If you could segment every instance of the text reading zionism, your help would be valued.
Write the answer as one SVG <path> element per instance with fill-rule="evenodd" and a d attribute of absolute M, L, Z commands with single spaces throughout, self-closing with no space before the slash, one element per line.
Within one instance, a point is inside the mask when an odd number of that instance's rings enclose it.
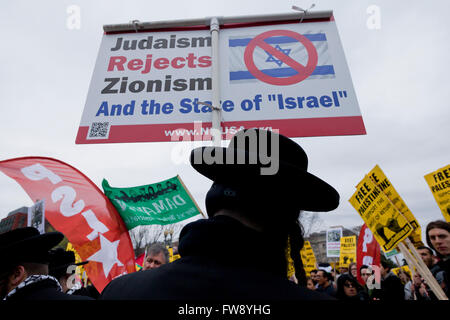
<path fill-rule="evenodd" d="M 127 39 L 119 36 L 110 51 L 115 53 L 109 57 L 106 67 L 106 71 L 115 75 L 104 79 L 104 85 L 100 94 L 108 94 L 171 91 L 188 91 L 211 90 L 211 78 L 198 76 L 188 78 L 192 71 L 199 70 L 211 67 L 211 56 L 198 54 L 196 49 L 211 47 L 211 37 L 180 37 L 174 34 L 164 37 L 147 36 L 141 39 Z M 188 77 L 172 76 L 171 72 L 183 71 Z M 146 77 L 151 74 L 155 77 Z"/>

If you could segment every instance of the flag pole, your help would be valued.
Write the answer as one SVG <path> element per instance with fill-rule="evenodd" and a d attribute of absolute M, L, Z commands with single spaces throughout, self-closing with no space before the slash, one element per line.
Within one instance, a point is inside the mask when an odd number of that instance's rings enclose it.
<path fill-rule="evenodd" d="M 195 205 L 197 209 L 201 214 L 205 219 L 206 217 L 196 202 L 189 190 L 184 183 L 179 175 L 177 175 L 177 177 L 179 181 Z"/>

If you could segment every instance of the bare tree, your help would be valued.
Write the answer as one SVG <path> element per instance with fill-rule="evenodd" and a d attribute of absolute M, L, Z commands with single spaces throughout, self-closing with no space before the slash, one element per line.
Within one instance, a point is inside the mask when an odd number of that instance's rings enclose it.
<path fill-rule="evenodd" d="M 305 238 L 309 236 L 312 233 L 321 229 L 324 223 L 317 213 L 314 212 L 302 211 L 299 216 L 299 220 L 303 227 L 304 235 Z"/>
<path fill-rule="evenodd" d="M 160 242 L 171 239 L 171 242 L 175 242 L 179 239 L 179 234 L 184 225 L 180 223 L 174 223 L 176 224 L 164 225 L 152 225 L 138 226 L 129 231 L 130 236 L 135 253 L 136 256 L 138 256 L 145 252 L 145 248 L 149 245 L 153 243 Z"/>

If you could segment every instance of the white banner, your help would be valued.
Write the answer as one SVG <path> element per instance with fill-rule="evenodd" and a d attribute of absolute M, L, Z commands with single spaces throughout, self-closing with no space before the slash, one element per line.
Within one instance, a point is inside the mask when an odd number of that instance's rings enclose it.
<path fill-rule="evenodd" d="M 219 37 L 220 85 L 223 137 L 228 138 L 241 128 L 254 127 L 279 130 L 283 134 L 291 137 L 359 134 L 366 133 L 335 22 L 333 17 L 328 21 L 321 21 L 220 29 Z M 211 74 L 211 38 L 209 29 L 189 31 L 148 32 L 112 34 L 105 34 L 102 40 L 78 133 L 76 143 L 142 142 L 147 141 L 173 141 L 188 136 L 199 139 L 209 136 L 212 117 L 210 108 L 197 102 L 212 103 Z"/>

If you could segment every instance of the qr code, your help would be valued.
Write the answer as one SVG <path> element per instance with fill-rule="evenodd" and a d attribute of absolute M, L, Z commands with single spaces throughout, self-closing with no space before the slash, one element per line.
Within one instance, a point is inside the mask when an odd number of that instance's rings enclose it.
<path fill-rule="evenodd" d="M 109 135 L 109 133 L 110 127 L 109 122 L 93 122 L 90 127 L 87 139 L 107 139 Z"/>

